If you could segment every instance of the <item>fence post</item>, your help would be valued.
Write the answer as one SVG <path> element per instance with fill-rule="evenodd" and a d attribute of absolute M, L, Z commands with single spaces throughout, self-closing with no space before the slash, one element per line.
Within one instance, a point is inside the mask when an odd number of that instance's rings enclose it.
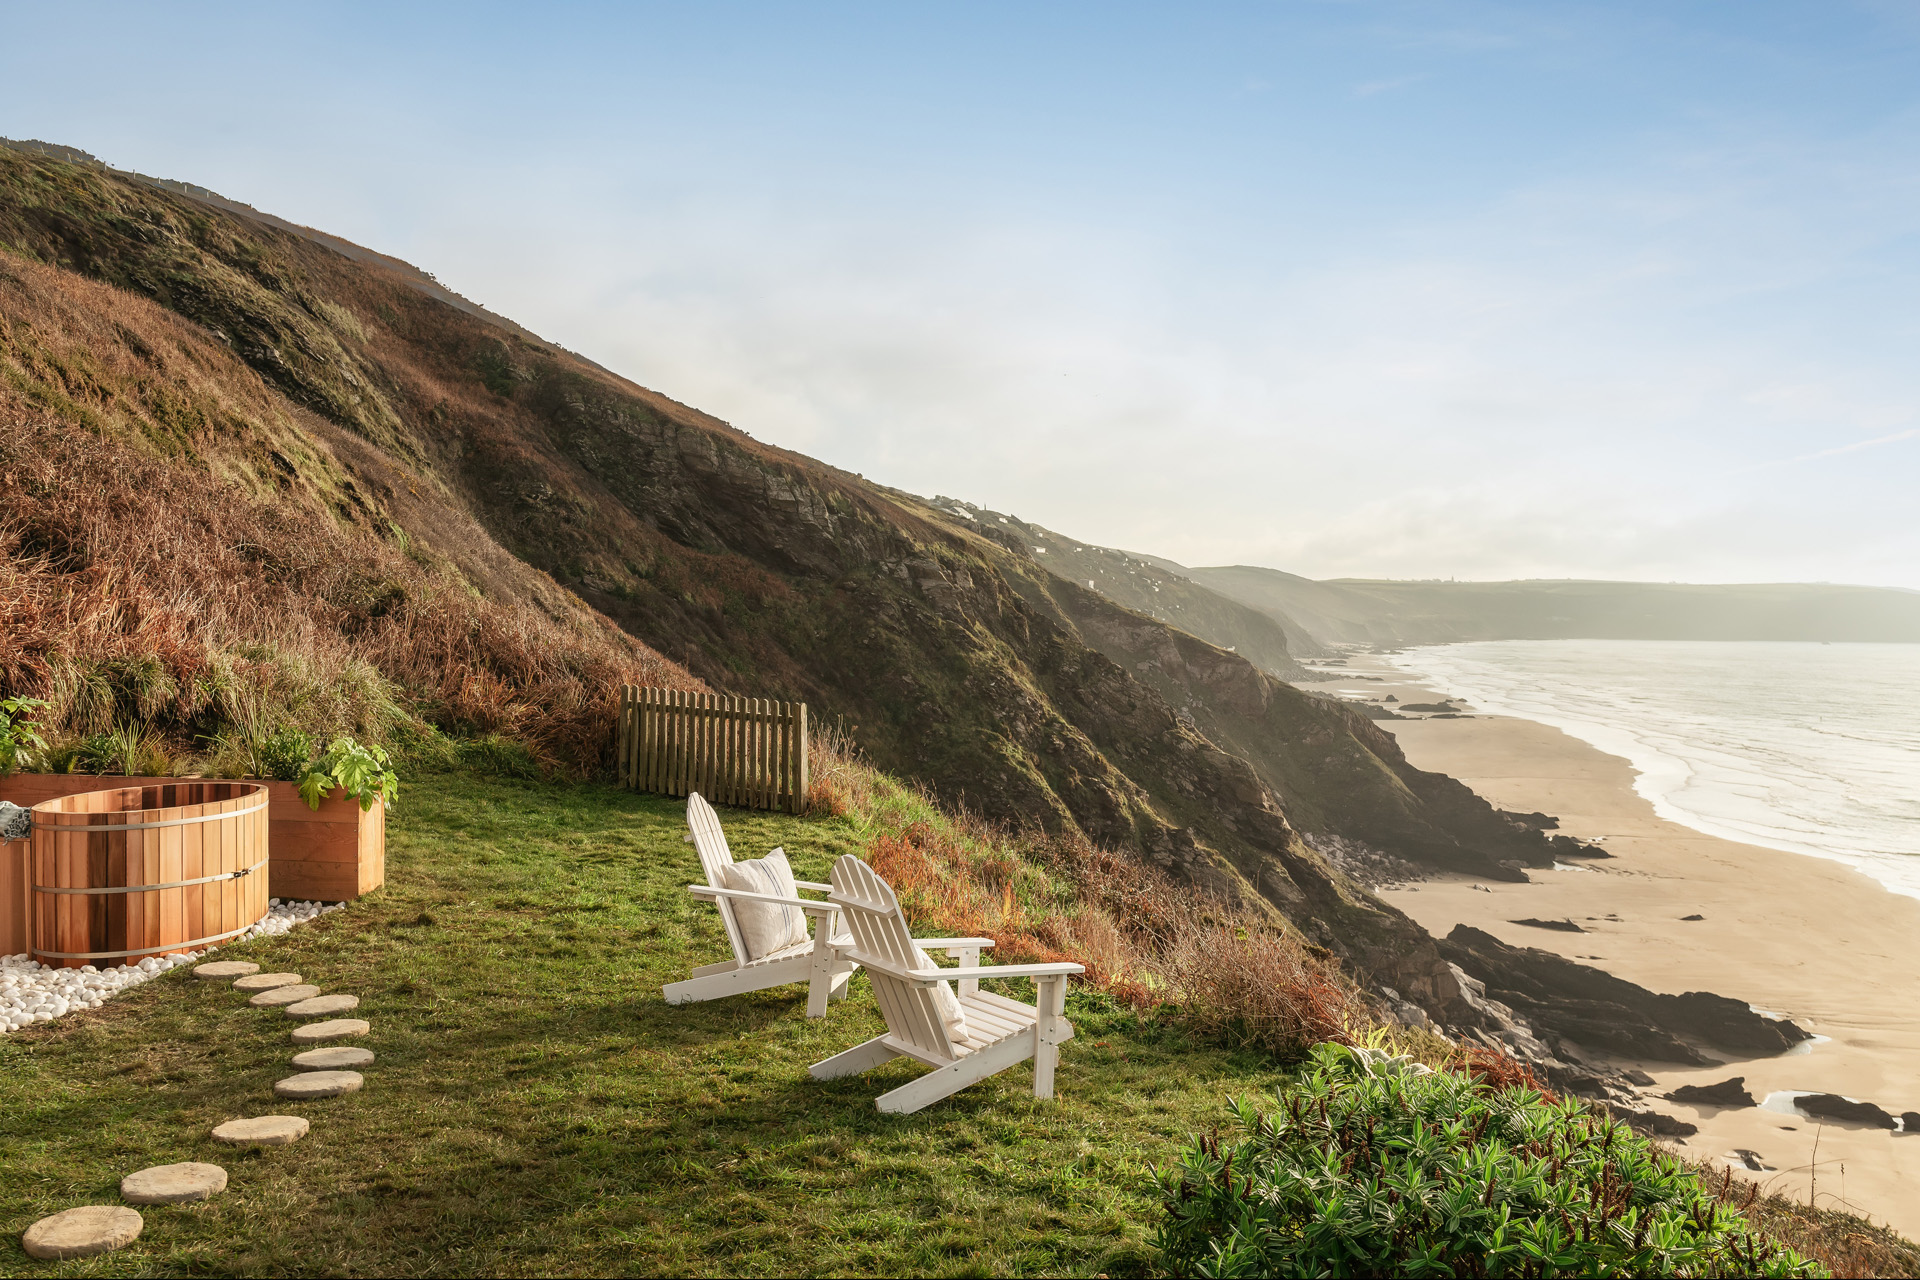
<path fill-rule="evenodd" d="M 629 720 L 629 702 L 632 686 L 622 685 L 619 691 L 617 704 L 615 762 L 616 779 L 622 787 L 628 785 L 627 758 L 630 731 Z"/>
<path fill-rule="evenodd" d="M 810 784 L 809 771 L 809 748 L 806 704 L 800 703 L 795 706 L 794 720 L 797 751 L 796 785 L 791 813 L 799 814 L 805 807 Z"/>

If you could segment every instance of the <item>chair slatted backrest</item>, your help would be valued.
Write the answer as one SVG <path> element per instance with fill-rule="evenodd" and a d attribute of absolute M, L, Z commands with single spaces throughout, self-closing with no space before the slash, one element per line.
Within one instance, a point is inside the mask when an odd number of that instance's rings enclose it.
<path fill-rule="evenodd" d="M 695 792 L 689 794 L 687 804 L 687 820 L 709 887 L 727 888 L 723 873 L 725 868 L 732 865 L 733 859 L 717 814 L 702 796 Z M 725 897 L 714 900 L 737 963 L 744 965 L 749 961 L 748 953 L 730 903 Z"/>
<path fill-rule="evenodd" d="M 921 954 L 913 942 L 911 932 L 893 889 L 859 857 L 845 854 L 835 862 L 830 876 L 831 901 L 842 907 L 844 925 L 859 952 L 909 971 L 918 968 Z M 940 1016 L 931 987 L 920 987 L 869 967 L 866 971 L 890 1034 L 916 1048 L 949 1059 L 959 1055 Z"/>

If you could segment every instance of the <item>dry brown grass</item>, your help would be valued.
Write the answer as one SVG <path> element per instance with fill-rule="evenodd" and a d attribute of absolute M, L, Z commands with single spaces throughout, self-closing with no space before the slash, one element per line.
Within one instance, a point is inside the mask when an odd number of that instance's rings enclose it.
<path fill-rule="evenodd" d="M 1814 1207 L 1780 1195 L 1767 1193 L 1755 1182 L 1695 1160 L 1688 1160 L 1699 1178 L 1721 1203 L 1743 1214 L 1758 1231 L 1824 1266 L 1837 1277 L 1912 1277 L 1920 1274 L 1920 1248 L 1891 1229 L 1846 1211 Z"/>
<path fill-rule="evenodd" d="M 202 749 L 220 733 L 265 734 L 287 725 L 315 733 L 350 732 L 379 741 L 400 721 L 415 715 L 451 733 L 503 735 L 524 743 L 543 763 L 573 771 L 597 770 L 610 752 L 618 686 L 624 682 L 699 688 L 685 672 L 611 626 L 581 616 L 568 622 L 478 597 L 451 569 L 298 504 L 261 501 L 191 465 L 162 459 L 23 406 L 0 394 L 0 687 L 51 701 L 44 723 L 54 735 L 92 734 L 127 727 L 160 737 L 180 752 Z"/>

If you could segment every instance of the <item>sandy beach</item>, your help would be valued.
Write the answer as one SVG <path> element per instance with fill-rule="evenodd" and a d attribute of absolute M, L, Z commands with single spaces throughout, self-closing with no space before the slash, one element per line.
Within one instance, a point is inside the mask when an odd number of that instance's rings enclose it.
<path fill-rule="evenodd" d="M 1735 1149 L 1753 1150 L 1774 1172 L 1748 1175 L 1783 1193 L 1848 1207 L 1920 1239 L 1920 1135 L 1818 1121 L 1771 1109 L 1694 1107 L 1657 1098 L 1676 1086 L 1743 1077 L 1756 1100 L 1780 1091 L 1830 1092 L 1873 1102 L 1894 1114 L 1920 1109 L 1920 901 L 1890 893 L 1852 869 L 1822 859 L 1722 840 L 1662 819 L 1633 789 L 1630 763 L 1545 725 L 1517 718 L 1478 717 L 1385 723 L 1416 767 L 1449 773 L 1501 808 L 1554 815 L 1563 833 L 1599 842 L 1613 857 L 1584 864 L 1592 870 L 1533 871 L 1531 884 L 1483 883 L 1444 877 L 1382 895 L 1440 937 L 1463 922 L 1512 944 L 1554 951 L 1660 992 L 1712 991 L 1788 1017 L 1823 1039 L 1780 1056 L 1702 1068 L 1636 1061 L 1657 1083 L 1644 1091 L 1651 1105 L 1701 1128 L 1682 1149 L 1722 1164 Z M 1314 685 L 1316 689 L 1425 703 L 1448 691 L 1416 685 L 1384 663 L 1354 655 L 1348 670 L 1387 679 Z M 1575 920 L 1585 933 L 1559 932 L 1510 923 L 1524 917 Z"/>

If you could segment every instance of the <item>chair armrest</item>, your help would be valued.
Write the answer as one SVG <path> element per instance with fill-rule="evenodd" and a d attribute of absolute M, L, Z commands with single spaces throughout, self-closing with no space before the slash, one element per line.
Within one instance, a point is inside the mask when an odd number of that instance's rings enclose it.
<path fill-rule="evenodd" d="M 830 893 L 833 888 L 829 885 L 816 882 L 800 881 L 796 880 L 796 887 L 805 890 L 826 893 Z"/>
<path fill-rule="evenodd" d="M 935 981 L 940 980 L 932 975 L 916 971 L 905 970 L 887 961 L 872 957 L 855 948 L 849 948 L 842 951 L 842 957 L 855 962 L 864 968 L 882 973 L 900 980 L 917 983 L 923 976 Z"/>
<path fill-rule="evenodd" d="M 870 957 L 860 951 L 850 949 L 842 954 L 863 967 L 920 986 L 930 986 L 935 983 L 956 978 L 1029 977 L 1063 976 L 1084 973 L 1084 966 L 1069 962 L 988 966 L 942 969 L 937 972 L 922 970 L 906 970 L 886 961 Z"/>
<path fill-rule="evenodd" d="M 942 969 L 938 977 L 942 979 L 971 978 L 1039 977 L 1077 975 L 1085 973 L 1085 967 L 1077 963 L 1067 962 L 978 966 Z"/>
<path fill-rule="evenodd" d="M 755 901 L 797 907 L 810 916 L 823 917 L 839 913 L 841 909 L 836 905 L 828 903 L 818 903 L 805 900 L 722 888 L 706 885 L 688 885 L 689 892 L 697 897 L 709 899 L 727 898 L 737 900 Z"/>
<path fill-rule="evenodd" d="M 985 938 L 915 938 L 913 943 L 922 948 L 944 948 L 949 949 L 967 947 L 989 949 L 997 945 L 993 939 Z"/>

